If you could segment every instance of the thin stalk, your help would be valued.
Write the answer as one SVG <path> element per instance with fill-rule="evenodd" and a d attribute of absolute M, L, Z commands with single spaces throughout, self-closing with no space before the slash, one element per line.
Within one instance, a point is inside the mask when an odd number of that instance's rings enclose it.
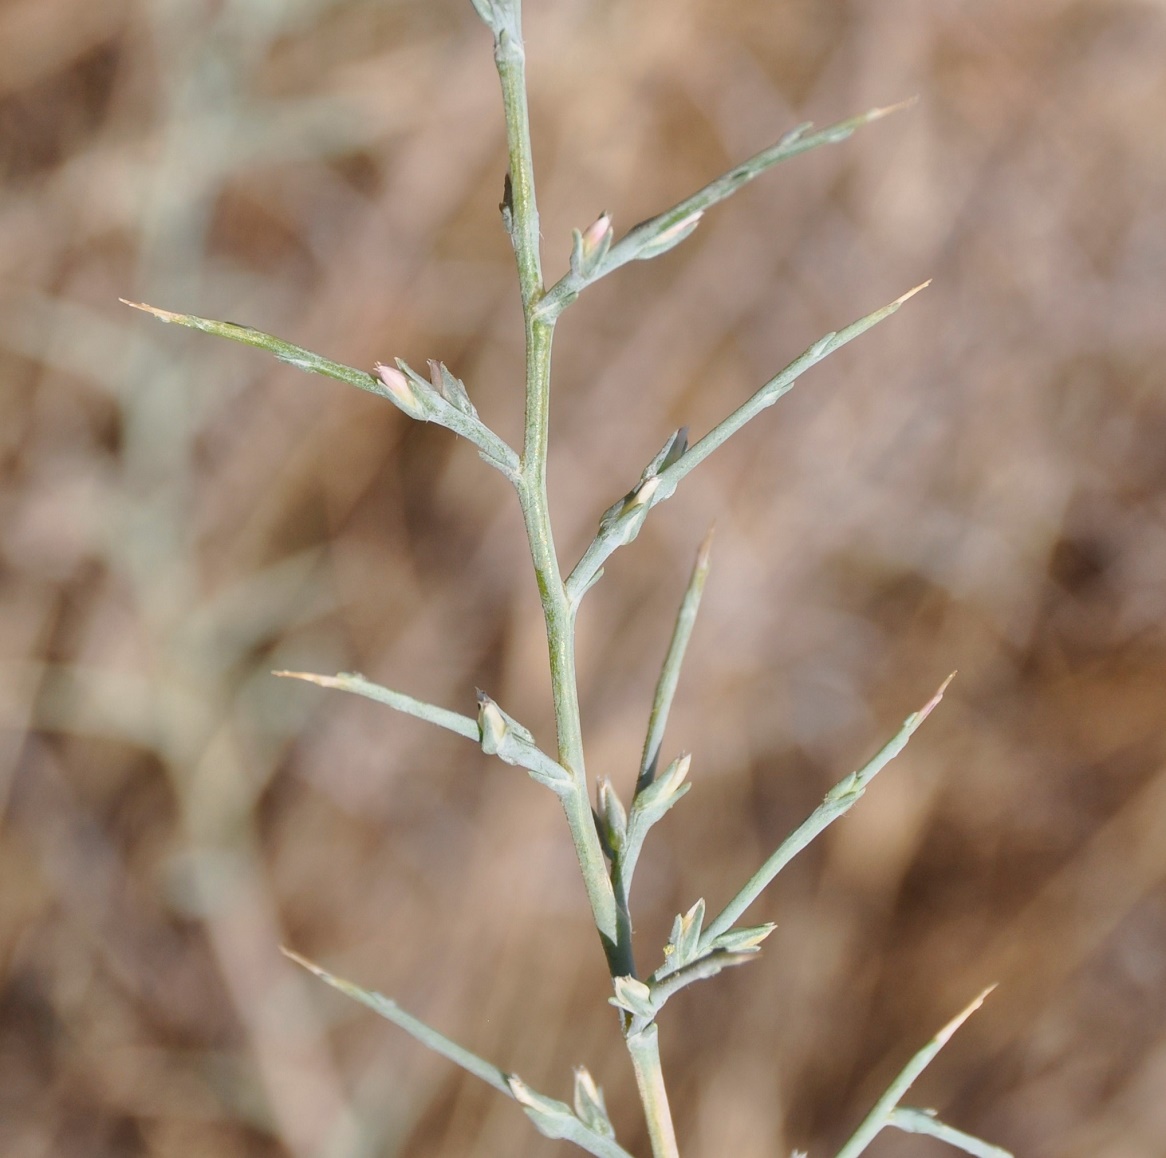
<path fill-rule="evenodd" d="M 572 775 L 575 790 L 561 797 L 596 924 L 613 977 L 633 972 L 627 921 L 621 921 L 588 798 L 575 667 L 574 618 L 555 553 L 546 483 L 549 424 L 551 354 L 554 322 L 536 319 L 533 312 L 544 292 L 539 244 L 539 230 L 525 76 L 525 52 L 521 35 L 521 7 L 518 0 L 510 0 L 507 19 L 500 20 L 495 41 L 495 59 L 502 89 L 509 157 L 506 215 L 516 258 L 526 330 L 526 399 L 524 443 L 518 491 L 545 619 L 553 694 L 559 761 Z"/>
<path fill-rule="evenodd" d="M 654 781 L 658 765 L 659 754 L 668 717 L 679 679 L 680 670 L 695 622 L 709 568 L 713 532 L 710 528 L 699 548 L 691 576 L 676 619 L 673 632 L 654 695 L 636 787 L 636 795 Z"/>
<path fill-rule="evenodd" d="M 640 1032 L 630 1035 L 626 1041 L 633 1065 L 636 1081 L 647 1122 L 654 1158 L 680 1158 L 660 1061 L 657 1026 L 653 1023 Z"/>
<path fill-rule="evenodd" d="M 365 989 L 333 974 L 288 948 L 281 950 L 289 958 L 335 989 L 367 1007 L 404 1030 L 432 1051 L 444 1057 L 505 1095 L 518 1101 L 539 1130 L 547 1136 L 569 1140 L 599 1158 L 632 1158 L 609 1133 L 599 1132 L 579 1118 L 567 1104 L 547 1097 L 532 1089 L 515 1074 L 508 1073 L 462 1046 L 404 1010 L 394 1001 L 379 993 Z"/>
<path fill-rule="evenodd" d="M 833 823 L 857 803 L 874 777 L 892 760 L 901 753 L 914 733 L 940 702 L 955 673 L 951 673 L 924 707 L 907 718 L 898 732 L 867 764 L 841 781 L 828 793 L 823 802 L 777 849 L 722 911 L 705 929 L 700 938 L 700 949 L 708 949 L 718 936 L 728 931 L 788 863 Z"/>
<path fill-rule="evenodd" d="M 538 318 L 536 309 L 545 293 L 539 248 L 539 228 L 529 124 L 520 0 L 511 0 L 495 27 L 495 58 L 502 88 L 509 154 L 509 175 L 504 213 L 515 250 L 526 331 L 526 395 L 524 445 L 517 487 L 545 618 L 555 711 L 559 762 L 571 773 L 575 790 L 561 796 L 594 917 L 612 977 L 634 976 L 630 917 L 617 902 L 590 805 L 584 759 L 575 662 L 574 607 L 565 587 L 554 546 L 546 484 L 549 427 L 551 354 L 555 318 Z M 652 1142 L 654 1158 L 679 1158 L 660 1062 L 655 1026 L 626 1038 Z"/>
<path fill-rule="evenodd" d="M 994 987 L 987 989 L 946 1025 L 912 1058 L 887 1089 L 849 1140 L 837 1154 L 835 1158 L 858 1158 L 885 1127 L 894 1123 L 894 1115 L 899 1103 L 910 1087 L 968 1018 L 978 1010 Z"/>
<path fill-rule="evenodd" d="M 1011 1152 L 954 1128 L 939 1120 L 933 1111 L 913 1109 L 899 1106 L 889 1116 L 888 1125 L 905 1132 L 923 1134 L 933 1137 L 978 1158 L 1014 1158 Z"/>

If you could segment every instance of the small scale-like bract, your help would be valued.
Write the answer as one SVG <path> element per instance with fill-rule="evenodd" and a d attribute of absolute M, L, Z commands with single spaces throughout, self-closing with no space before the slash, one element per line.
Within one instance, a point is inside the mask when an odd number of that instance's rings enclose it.
<path fill-rule="evenodd" d="M 660 1059 L 657 1020 L 668 999 L 680 989 L 755 958 L 776 924 L 740 925 L 739 921 L 791 859 L 860 800 L 871 781 L 897 756 L 941 699 L 951 676 L 863 767 L 845 776 L 711 920 L 702 897 L 678 916 L 653 972 L 638 971 L 632 945 L 631 884 L 649 832 L 692 789 L 692 755 L 679 753 L 659 770 L 665 729 L 710 567 L 711 531 L 700 545 L 651 703 L 640 764 L 627 772 L 634 789 L 625 805 L 612 778 L 597 779 L 593 804 L 585 763 L 575 664 L 575 618 L 582 597 L 599 581 L 609 555 L 635 540 L 648 517 L 702 461 L 786 394 L 811 368 L 891 316 L 928 282 L 815 341 L 690 446 L 687 427 L 671 433 L 635 483 L 600 515 L 595 538 L 565 576 L 555 551 L 546 490 L 552 335 L 562 313 L 586 288 L 632 261 L 652 259 L 684 243 L 714 206 L 774 166 L 817 147 L 836 143 L 909 103 L 871 110 L 816 132 L 806 123 L 673 206 L 635 225 L 617 240 L 613 214 L 603 211 L 590 225 L 572 232 L 568 273 L 550 288 L 544 284 L 529 122 L 520 0 L 470 0 L 494 40 L 509 155 L 500 212 L 514 250 L 526 338 L 525 427 L 521 451 L 516 451 L 482 421 L 465 384 L 439 359 L 430 359 L 426 378 L 397 357 L 362 371 L 245 326 L 128 302 L 158 318 L 262 349 L 299 369 L 348 383 L 386 399 L 410 419 L 442 426 L 475 444 L 482 459 L 510 481 L 521 510 L 544 612 L 556 728 L 555 752 L 542 751 L 529 730 L 480 690 L 474 715 L 430 704 L 348 672 L 330 676 L 285 671 L 274 673 L 363 696 L 461 735 L 554 792 L 563 809 L 611 980 L 614 1025 L 625 1037 L 654 1158 L 679 1158 L 679 1149 Z M 287 949 L 289 959 L 409 1033 L 419 1042 L 519 1103 L 535 1127 L 547 1137 L 568 1141 L 599 1158 L 632 1158 L 617 1141 L 602 1091 L 584 1066 L 575 1068 L 572 1104 L 536 1091 L 521 1078 L 472 1053 L 381 995 L 335 976 Z M 901 1097 L 984 998 L 982 994 L 914 1055 L 836 1157 L 855 1158 L 887 1127 L 930 1136 L 975 1156 L 1009 1158 L 1005 1151 L 942 1122 L 933 1111 L 901 1106 Z"/>

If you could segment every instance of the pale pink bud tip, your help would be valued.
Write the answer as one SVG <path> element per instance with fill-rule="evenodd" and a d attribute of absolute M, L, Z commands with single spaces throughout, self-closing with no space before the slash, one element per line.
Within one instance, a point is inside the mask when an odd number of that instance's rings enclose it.
<path fill-rule="evenodd" d="M 380 363 L 376 363 L 373 368 L 377 376 L 395 398 L 406 406 L 415 406 L 416 398 L 412 387 L 406 375 L 397 368 Z"/>
<path fill-rule="evenodd" d="M 612 220 L 610 215 L 606 211 L 582 232 L 582 241 L 585 252 L 593 252 L 600 245 L 610 229 Z"/>

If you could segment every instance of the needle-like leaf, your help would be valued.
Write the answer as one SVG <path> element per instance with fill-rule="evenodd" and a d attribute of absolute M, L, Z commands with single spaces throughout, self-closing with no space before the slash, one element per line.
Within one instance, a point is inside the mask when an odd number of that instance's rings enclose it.
<path fill-rule="evenodd" d="M 654 257 L 677 245 L 694 231 L 703 213 L 775 165 L 818 147 L 843 141 L 861 127 L 912 105 L 915 97 L 894 105 L 872 109 L 814 132 L 810 122 L 797 126 L 773 145 L 741 163 L 669 209 L 635 226 L 622 238 L 607 248 L 601 259 L 588 264 L 575 260 L 570 271 L 547 291 L 537 307 L 537 315 L 544 320 L 551 321 L 586 287 L 630 261 Z"/>
<path fill-rule="evenodd" d="M 281 361 L 302 370 L 344 382 L 387 399 L 409 416 L 420 421 L 432 421 L 460 435 L 478 447 L 482 458 L 515 482 L 518 476 L 519 462 L 516 452 L 479 419 L 466 398 L 464 403 L 456 396 L 452 401 L 398 360 L 398 369 L 379 366 L 377 376 L 330 359 L 250 327 L 170 311 L 142 303 L 119 299 L 126 305 L 147 313 L 164 322 L 176 324 L 267 351 Z M 464 396 L 464 387 L 451 376 Z M 407 385 L 407 379 L 412 379 L 413 387 Z M 397 385 L 397 377 L 406 385 Z"/>
<path fill-rule="evenodd" d="M 929 1135 L 960 1149 L 976 1158 L 1014 1158 L 1011 1152 L 954 1128 L 939 1120 L 934 1111 L 909 1108 L 900 1106 L 895 1109 L 888 1118 L 888 1124 L 905 1132 Z"/>
<path fill-rule="evenodd" d="M 315 963 L 290 949 L 281 947 L 283 954 L 330 986 L 400 1027 L 428 1048 L 446 1058 L 500 1092 L 512 1096 L 507 1073 L 439 1032 L 400 1008 L 395 1001 L 332 974 Z"/>
<path fill-rule="evenodd" d="M 425 1046 L 519 1103 L 540 1131 L 550 1137 L 569 1140 L 599 1158 L 632 1158 L 617 1142 L 610 1132 L 594 1129 L 582 1120 L 565 1104 L 534 1091 L 516 1075 L 507 1073 L 400 1008 L 393 1000 L 336 976 L 291 949 L 282 948 L 284 955 L 335 989 L 363 1005 L 404 1030 Z"/>
<path fill-rule="evenodd" d="M 722 911 L 706 928 L 700 939 L 701 948 L 710 947 L 720 935 L 726 933 L 787 864 L 829 826 L 857 803 L 874 777 L 905 748 L 910 738 L 941 700 L 955 673 L 951 673 L 923 708 L 909 716 L 896 734 L 867 764 L 838 783 L 826 796 L 822 804 L 777 849 Z"/>
<path fill-rule="evenodd" d="M 770 380 L 694 445 L 660 466 L 659 473 L 651 473 L 651 464 L 637 488 L 605 513 L 596 536 L 567 579 L 567 589 L 573 601 L 577 601 L 597 579 L 604 562 L 618 547 L 630 542 L 637 536 L 650 508 L 672 496 L 681 480 L 752 419 L 787 393 L 802 374 L 840 348 L 892 315 L 908 300 L 929 285 L 927 281 L 838 331 L 823 336 Z"/>
<path fill-rule="evenodd" d="M 891 1084 L 853 1135 L 838 1153 L 836 1158 L 858 1158 L 881 1131 L 891 1123 L 899 1102 L 917 1079 L 965 1021 L 979 1008 L 995 986 L 988 988 L 946 1025 L 913 1057 Z M 1001 1153 L 993 1148 L 990 1154 L 995 1158 Z"/>
<path fill-rule="evenodd" d="M 656 687 L 636 787 L 637 794 L 650 785 L 655 777 L 662 740 L 684 657 L 694 626 L 709 569 L 713 532 L 711 527 L 700 545 L 685 594 L 678 612 L 669 646 Z"/>
<path fill-rule="evenodd" d="M 340 673 L 334 676 L 329 676 L 312 673 L 280 670 L 271 673 L 277 677 L 298 679 L 325 688 L 344 691 L 365 697 L 454 732 L 476 742 L 480 742 L 481 734 L 478 721 L 467 716 L 436 706 L 374 683 L 358 673 Z"/>
<path fill-rule="evenodd" d="M 444 728 L 479 743 L 487 754 L 496 755 L 506 763 L 523 767 L 534 779 L 561 794 L 573 784 L 569 773 L 554 760 L 535 745 L 533 737 L 527 729 L 505 713 L 484 693 L 479 692 L 479 716 L 477 720 L 378 685 L 355 673 L 341 673 L 333 677 L 303 672 L 275 671 L 276 676 L 303 680 L 325 688 L 345 691 L 365 697 Z"/>

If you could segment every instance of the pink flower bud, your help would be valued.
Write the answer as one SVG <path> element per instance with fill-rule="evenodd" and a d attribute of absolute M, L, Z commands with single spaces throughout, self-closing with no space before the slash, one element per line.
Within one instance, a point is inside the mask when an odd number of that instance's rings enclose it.
<path fill-rule="evenodd" d="M 406 375 L 397 368 L 381 363 L 376 363 L 373 368 L 381 381 L 397 399 L 404 403 L 415 403 L 415 395 Z"/>
<path fill-rule="evenodd" d="M 589 257 L 598 250 L 611 230 L 611 216 L 605 211 L 600 217 L 582 232 L 582 245 L 584 255 Z"/>

